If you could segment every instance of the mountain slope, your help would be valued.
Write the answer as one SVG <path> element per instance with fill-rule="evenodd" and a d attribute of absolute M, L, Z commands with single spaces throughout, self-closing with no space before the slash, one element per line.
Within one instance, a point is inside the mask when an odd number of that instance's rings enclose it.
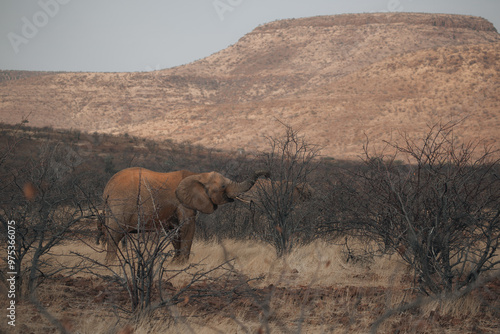
<path fill-rule="evenodd" d="M 226 149 L 244 148 L 248 150 L 263 149 L 266 145 L 265 136 L 276 134 L 277 118 L 299 128 L 310 140 L 324 146 L 323 154 L 347 159 L 359 154 L 366 134 L 376 143 L 389 138 L 394 131 L 408 131 L 414 134 L 424 131 L 427 123 L 465 118 L 460 136 L 464 141 L 480 135 L 493 142 L 498 142 L 499 108 L 500 36 L 489 22 L 481 18 L 453 15 L 391 13 L 387 14 L 356 14 L 277 21 L 258 27 L 230 47 L 197 62 L 166 70 L 144 73 L 62 73 L 25 77 L 0 83 L 0 120 L 11 123 L 19 122 L 28 112 L 31 125 L 61 128 L 77 128 L 88 131 L 121 132 L 153 138 L 170 139 Z"/>

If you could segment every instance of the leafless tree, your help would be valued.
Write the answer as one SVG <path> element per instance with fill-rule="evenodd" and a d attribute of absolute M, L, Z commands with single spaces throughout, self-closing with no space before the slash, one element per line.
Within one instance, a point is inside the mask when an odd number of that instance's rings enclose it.
<path fill-rule="evenodd" d="M 56 245 L 60 243 L 76 225 L 80 221 L 91 218 L 93 214 L 89 208 L 82 184 L 82 180 L 71 173 L 75 166 L 72 158 L 68 158 L 68 149 L 59 145 L 46 144 L 41 146 L 38 152 L 22 167 L 13 169 L 4 178 L 4 189 L 0 218 L 3 223 L 13 219 L 16 223 L 16 267 L 19 276 L 18 286 L 23 288 L 23 282 L 27 283 L 28 293 L 34 291 L 42 278 L 48 277 L 58 271 L 43 260 L 44 256 Z M 33 255 L 29 257 L 30 266 L 23 266 L 24 260 L 28 254 Z"/>
<path fill-rule="evenodd" d="M 75 176 L 74 170 L 78 164 L 77 154 L 66 144 L 53 144 L 48 141 L 34 149 L 29 159 L 22 165 L 10 165 L 17 160 L 13 158 L 1 166 L 3 184 L 0 199 L 0 220 L 5 228 L 9 222 L 14 222 L 15 232 L 14 256 L 13 267 L 10 271 L 16 273 L 16 295 L 20 298 L 26 298 L 61 331 L 65 331 L 61 324 L 46 310 L 38 300 L 37 293 L 37 288 L 42 281 L 52 277 L 64 269 L 58 264 L 50 260 L 50 252 L 54 247 L 76 233 L 79 228 L 78 223 L 91 218 L 93 213 L 89 205 L 83 178 Z M 1 236 L 7 236 L 7 232 Z"/>
<path fill-rule="evenodd" d="M 290 251 L 299 237 L 299 233 L 311 227 L 303 222 L 311 212 L 307 210 L 297 210 L 296 188 L 303 184 L 307 184 L 310 174 L 317 166 L 315 159 L 319 153 L 318 147 L 309 143 L 295 130 L 291 126 L 284 124 L 285 132 L 282 137 L 269 137 L 270 151 L 262 154 L 263 160 L 267 170 L 271 171 L 272 179 L 278 182 L 271 182 L 269 186 L 262 186 L 258 188 L 259 208 L 263 213 L 268 223 L 265 239 L 275 247 L 278 255 L 282 256 Z"/>
<path fill-rule="evenodd" d="M 495 255 L 499 245 L 500 227 L 500 198 L 499 157 L 498 152 L 477 142 L 462 144 L 457 143 L 454 135 L 455 123 L 430 126 L 428 133 L 421 139 L 414 139 L 403 133 L 401 144 L 389 143 L 388 149 L 393 149 L 391 155 L 373 154 L 365 147 L 364 166 L 355 173 L 346 173 L 345 182 L 340 182 L 336 186 L 343 189 L 335 195 L 341 204 L 336 206 L 334 217 L 326 226 L 380 241 L 387 248 L 395 251 L 413 268 L 415 285 L 425 294 L 435 294 L 462 290 L 478 279 L 480 275 L 497 268 L 500 263 Z"/>

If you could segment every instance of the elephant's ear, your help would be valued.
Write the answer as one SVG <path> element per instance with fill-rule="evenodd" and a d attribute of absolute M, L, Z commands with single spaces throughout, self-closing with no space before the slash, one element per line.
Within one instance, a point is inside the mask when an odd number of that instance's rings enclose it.
<path fill-rule="evenodd" d="M 175 192 L 177 197 L 181 204 L 190 209 L 196 210 L 208 214 L 213 213 L 217 207 L 212 202 L 207 194 L 207 190 L 204 185 L 202 181 L 205 176 L 202 174 L 198 174 L 196 175 L 192 175 L 185 178 L 180 182 Z"/>

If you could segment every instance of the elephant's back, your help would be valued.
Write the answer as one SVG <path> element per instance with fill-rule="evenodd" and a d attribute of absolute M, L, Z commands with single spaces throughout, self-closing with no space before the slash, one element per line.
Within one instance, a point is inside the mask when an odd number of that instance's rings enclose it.
<path fill-rule="evenodd" d="M 118 192 L 122 192 L 126 189 L 133 187 L 134 185 L 138 185 L 140 179 L 144 174 L 144 176 L 148 175 L 150 171 L 144 168 L 136 167 L 132 167 L 120 171 L 113 175 L 106 185 L 103 195 L 104 198 L 110 196 L 114 193 Z"/>
<path fill-rule="evenodd" d="M 124 194 L 132 192 L 138 192 L 140 182 L 143 187 L 145 184 L 149 187 L 160 188 L 176 188 L 182 179 L 195 173 L 184 170 L 165 173 L 156 172 L 142 167 L 132 167 L 120 171 L 112 176 L 105 188 L 103 194 L 103 198 L 114 197 L 115 194 Z"/>

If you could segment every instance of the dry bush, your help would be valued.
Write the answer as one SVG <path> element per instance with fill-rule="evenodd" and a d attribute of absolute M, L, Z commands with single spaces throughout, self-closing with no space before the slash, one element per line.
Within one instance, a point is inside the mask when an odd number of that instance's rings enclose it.
<path fill-rule="evenodd" d="M 221 208 L 214 214 L 209 216 L 199 214 L 197 237 L 206 240 L 216 239 L 220 241 L 226 239 L 249 240 L 262 240 L 274 246 L 277 253 L 281 256 L 285 254 L 298 244 L 310 242 L 318 237 L 316 229 L 316 219 L 319 209 L 319 203 L 315 196 L 315 190 L 309 182 L 319 164 L 317 157 L 319 153 L 318 147 L 309 143 L 295 130 L 287 125 L 283 124 L 285 132 L 281 137 L 269 138 L 270 147 L 269 152 L 263 152 L 255 160 L 243 159 L 232 165 L 228 172 L 230 174 L 234 173 L 234 167 L 239 170 L 254 169 L 262 169 L 271 171 L 271 180 L 257 182 L 252 189 L 238 198 L 241 202 L 235 203 L 229 207 Z"/>
<path fill-rule="evenodd" d="M 110 226 L 102 225 L 107 241 L 109 251 L 109 243 L 115 243 L 116 257 L 112 263 L 104 263 L 88 255 L 73 253 L 88 263 L 84 271 L 99 279 L 115 285 L 117 289 L 115 293 L 122 296 L 109 305 L 116 309 L 120 317 L 132 318 L 137 321 L 149 317 L 156 312 L 166 313 L 168 317 L 175 319 L 174 310 L 176 305 L 183 303 L 211 298 L 227 298 L 234 301 L 246 293 L 248 283 L 253 278 L 243 277 L 235 270 L 231 259 L 227 259 L 211 267 L 204 266 L 191 260 L 187 266 L 173 264 L 175 251 L 170 249 L 182 226 L 171 228 L 150 215 L 150 210 L 144 209 L 145 198 L 155 195 L 146 191 L 146 193 L 138 193 L 136 203 L 137 220 L 132 232 L 117 224 L 114 228 L 119 230 L 110 230 Z M 173 289 L 173 283 L 181 276 L 186 280 L 181 288 Z M 119 246 L 118 241 L 113 239 L 116 233 L 123 234 L 126 242 Z M 116 219 L 108 206 L 104 209 L 107 219 L 111 220 Z M 128 301 L 127 305 L 123 304 L 123 295 Z M 152 211 L 159 211 L 160 207 L 154 207 Z M 150 230 L 151 225 L 157 230 Z M 156 201 L 152 200 L 153 206 Z"/>
<path fill-rule="evenodd" d="M 137 333 L 144 333 L 165 330 L 192 333 L 251 332 L 304 333 L 326 332 L 331 333 L 360 332 L 367 333 L 378 319 L 394 310 L 378 324 L 378 332 L 409 332 L 418 327 L 420 332 L 439 333 L 493 331 L 497 323 L 494 311 L 485 307 L 485 295 L 473 294 L 462 298 L 443 300 L 434 298 L 420 299 L 418 308 L 403 308 L 412 305 L 415 295 L 408 290 L 409 284 L 407 266 L 395 255 L 376 256 L 369 264 L 346 262 L 344 256 L 345 249 L 343 245 L 336 245 L 323 241 L 317 241 L 305 246 L 297 246 L 288 255 L 278 258 L 272 246 L 263 242 L 226 240 L 222 244 L 198 242 L 193 245 L 193 262 L 199 265 L 197 269 L 206 271 L 229 259 L 233 259 L 233 268 L 239 274 L 229 281 L 215 272 L 208 275 L 212 280 L 193 285 L 177 305 L 158 309 L 146 317 L 137 318 L 128 316 L 118 318 L 113 314 L 111 305 L 128 305 L 127 293 L 108 280 L 102 280 L 86 274 L 81 278 L 64 278 L 50 284 L 61 284 L 53 287 L 45 283 L 40 294 L 41 300 L 51 304 L 50 312 L 72 324 L 73 330 L 83 333 L 114 333 L 129 326 Z M 165 286 L 168 294 L 182 289 L 191 282 L 192 276 L 184 271 L 170 281 L 173 286 Z M 90 249 L 85 252 L 83 244 L 75 241 L 56 247 L 56 251 L 66 255 L 71 249 L 79 249 L 82 253 L 101 258 Z M 350 249 L 357 253 L 364 245 L 363 241 L 350 240 Z M 247 282 L 249 286 L 240 284 L 246 278 L 258 276 L 263 279 Z M 490 300 L 496 297 L 492 284 Z M 82 316 L 72 316 L 68 318 L 67 314 L 82 314 Z M 236 291 L 234 283 L 241 285 Z M 74 264 L 80 259 L 73 257 Z M 169 269 L 182 269 L 174 266 Z M 223 293 L 232 290 L 233 294 Z"/>
<path fill-rule="evenodd" d="M 400 155 L 391 159 L 367 160 L 363 167 L 345 164 L 339 169 L 340 162 L 332 161 L 322 164 L 308 174 L 307 181 L 312 181 L 318 193 L 314 201 L 325 206 L 316 208 L 307 203 L 305 209 L 294 203 L 289 213 L 300 221 L 299 225 L 290 224 L 292 246 L 289 252 L 278 258 L 274 244 L 261 242 L 267 232 L 250 219 L 248 210 L 242 203 L 220 208 L 213 216 L 199 215 L 197 238 L 212 239 L 217 242 L 194 242 L 190 267 L 173 266 L 169 260 L 169 236 L 162 232 L 157 242 L 154 234 L 131 235 L 126 248 L 121 247 L 121 259 L 116 266 L 103 266 L 104 255 L 88 241 L 95 222 L 85 221 L 75 224 L 62 239 L 43 255 L 43 261 L 48 267 L 64 269 L 51 279 L 38 281 L 37 296 L 52 317 L 69 331 L 85 333 L 110 333 L 132 330 L 136 333 L 171 331 L 200 333 L 241 332 L 326 332 L 330 333 L 367 332 L 373 329 L 383 332 L 457 332 L 464 326 L 470 332 L 493 331 L 498 325 L 498 284 L 495 280 L 485 285 L 481 278 L 489 278 L 481 272 L 475 286 L 480 286 L 468 295 L 461 295 L 462 289 L 454 299 L 440 298 L 420 299 L 410 287 L 416 275 L 413 267 L 404 262 L 400 254 L 383 254 L 384 247 L 400 252 L 405 250 L 400 246 L 413 243 L 410 239 L 398 239 L 388 231 L 401 236 L 401 230 L 388 228 L 387 221 L 378 219 L 396 211 L 395 202 L 381 200 L 393 189 L 413 189 L 395 186 L 399 177 L 409 185 L 413 180 L 409 171 L 416 165 L 404 165 Z M 60 155 L 69 152 L 63 147 L 47 146 L 39 152 L 53 152 L 59 177 L 52 191 L 61 188 L 56 194 L 69 196 L 70 192 L 83 194 L 76 202 L 70 198 L 57 210 L 52 213 L 53 220 L 69 221 L 79 204 L 96 205 L 106 179 L 104 155 L 113 157 L 112 170 L 140 163 L 164 171 L 195 166 L 201 170 L 219 170 L 230 176 L 243 174 L 263 161 L 248 161 L 246 157 L 192 149 L 188 160 L 182 160 L 188 149 L 158 147 L 156 157 L 137 147 L 141 142 L 126 144 L 115 137 L 107 137 L 101 142 L 116 141 L 119 153 L 107 151 L 102 147 L 92 147 L 87 153 L 70 146 L 78 155 L 89 154 L 80 165 L 75 166 L 75 155 L 71 153 L 66 168 Z M 57 327 L 44 319 L 36 308 L 25 303 L 19 305 L 21 330 L 25 332 L 46 332 Z M 304 216 L 321 222 L 330 234 L 321 233 L 325 238 L 305 244 L 301 242 L 305 232 L 317 237 L 316 222 L 304 222 Z M 475 170 L 491 177 L 487 169 L 462 168 L 472 182 Z M 375 180 L 388 187 L 364 188 L 367 180 Z M 12 149 L 3 161 L 10 165 L 13 152 L 17 157 L 22 153 Z M 276 225 L 267 218 L 257 223 L 264 223 L 276 233 Z M 2 208 L 16 210 L 5 196 Z M 149 302 L 150 309 L 135 317 L 131 310 L 146 309 Z M 486 267 L 498 260 L 493 257 L 485 262 Z M 426 166 L 421 173 L 434 181 L 430 176 Z M 277 190 L 278 196 L 286 199 L 285 191 Z M 70 176 L 74 183 L 64 183 L 65 176 Z M 79 241 L 73 232 L 83 232 Z M 430 275 L 439 279 L 441 274 L 437 271 Z M 328 189 L 321 181 L 329 178 Z M 462 240 L 474 240 L 462 233 Z M 470 260 L 472 253 L 462 248 Z M 391 183 L 382 182 L 389 174 Z M 406 248 L 408 256 L 416 251 Z M 276 174 L 275 180 L 287 179 Z M 415 225 L 425 232 L 425 225 Z M 448 182 L 448 195 L 453 189 Z M 84 141 L 88 134 L 79 134 Z M 4 168 L 2 175 L 11 175 Z M 401 229 L 405 220 L 399 220 Z M 156 258 L 147 258 L 157 252 Z M 455 171 L 443 167 L 442 171 Z M 35 206 L 25 201 L 23 205 Z M 439 265 L 440 256 L 434 260 Z M 87 259 L 84 267 L 82 257 Z"/>
<path fill-rule="evenodd" d="M 497 268 L 500 262 L 495 256 L 500 242 L 500 180 L 498 176 L 500 166 L 497 152 L 485 147 L 483 152 L 478 155 L 479 143 L 458 144 L 455 140 L 452 124 L 432 126 L 426 136 L 420 140 L 414 140 L 403 134 L 403 144 L 389 144 L 395 150 L 392 155 L 378 155 L 365 151 L 365 166 L 347 178 L 348 182 L 340 182 L 335 186 L 342 188 L 334 195 L 339 199 L 335 205 L 334 220 L 325 224 L 326 229 L 349 231 L 376 240 L 385 246 L 386 250 L 396 251 L 414 270 L 414 282 L 421 292 L 428 294 L 459 291 L 466 289 L 483 275 Z M 404 159 L 407 163 L 403 164 L 396 159 Z"/>
<path fill-rule="evenodd" d="M 55 145 L 48 142 L 38 147 L 37 151 L 19 167 L 11 164 L 14 159 L 2 159 L 0 164 L 3 181 L 2 195 L 0 199 L 0 218 L 5 234 L 2 233 L 2 244 L 7 244 L 7 225 L 15 226 L 15 241 L 13 253 L 14 259 L 8 271 L 16 273 L 15 277 L 16 287 L 16 299 L 27 299 L 62 332 L 66 331 L 61 323 L 50 314 L 46 310 L 39 301 L 37 295 L 37 288 L 45 280 L 52 278 L 62 270 L 59 264 L 49 260 L 51 250 L 65 239 L 78 232 L 79 227 L 78 223 L 93 216 L 93 205 L 88 199 L 92 190 L 83 181 L 85 176 L 75 173 L 75 169 L 79 163 L 79 156 L 66 144 Z M 2 282 L 7 282 L 3 271 L 0 275 Z M 4 157 L 15 154 L 9 150 Z"/>
<path fill-rule="evenodd" d="M 270 172 L 274 181 L 267 187 L 261 184 L 257 189 L 259 199 L 255 204 L 258 210 L 262 212 L 267 223 L 264 240 L 273 244 L 279 257 L 289 253 L 300 239 L 300 234 L 313 227 L 306 223 L 310 215 L 314 214 L 309 210 L 297 210 L 298 204 L 294 191 L 302 184 L 307 184 L 311 174 L 317 166 L 316 159 L 319 153 L 319 148 L 315 145 L 308 143 L 298 132 L 288 125 L 284 124 L 285 132 L 281 137 L 269 137 L 270 151 L 262 153 L 263 163 Z"/>

